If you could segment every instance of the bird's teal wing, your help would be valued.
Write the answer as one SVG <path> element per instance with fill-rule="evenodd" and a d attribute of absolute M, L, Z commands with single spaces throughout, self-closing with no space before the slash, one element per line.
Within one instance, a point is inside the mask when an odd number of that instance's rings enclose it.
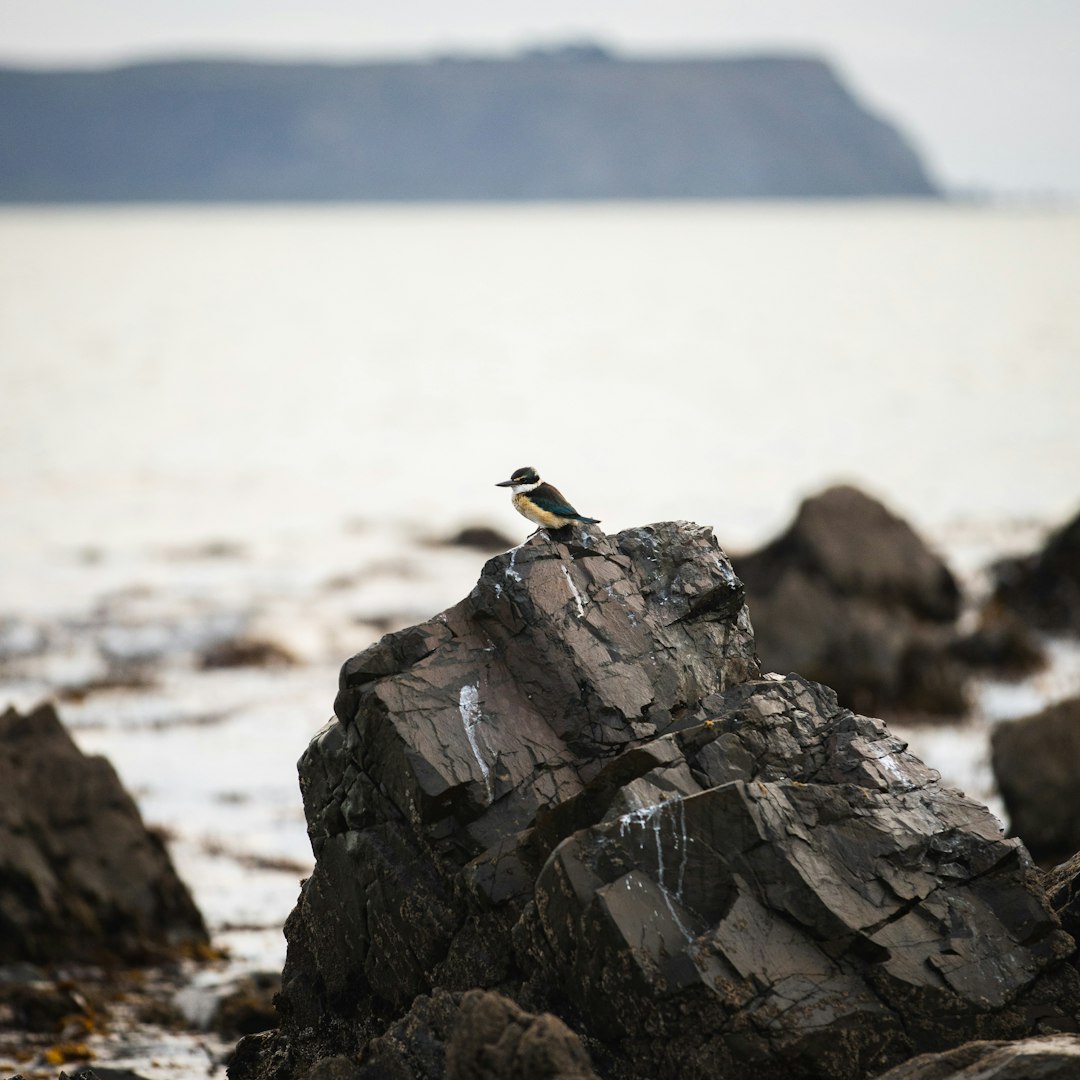
<path fill-rule="evenodd" d="M 581 516 L 558 490 L 549 484 L 543 484 L 529 493 L 529 498 L 539 507 L 543 510 L 561 517 L 568 517 L 575 518 Z"/>

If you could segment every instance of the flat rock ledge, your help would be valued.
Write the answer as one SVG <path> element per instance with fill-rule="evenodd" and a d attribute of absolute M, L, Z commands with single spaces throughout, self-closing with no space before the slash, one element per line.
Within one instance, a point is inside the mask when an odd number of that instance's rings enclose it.
<path fill-rule="evenodd" d="M 279 1002 L 280 1028 L 242 1040 L 229 1071 L 234 1080 L 304 1077 L 423 1077 L 488 1075 L 471 1066 L 500 1044 L 516 1078 L 599 1074 L 616 1080 L 753 1076 L 757 1078 L 869 1078 L 920 1053 L 947 1050 L 973 1039 L 1014 1039 L 1080 1027 L 1080 983 L 1073 939 L 1061 929 L 1026 850 L 985 808 L 948 788 L 877 720 L 840 707 L 832 690 L 797 676 L 760 675 L 742 585 L 709 529 L 670 521 L 606 536 L 594 527 L 538 536 L 487 563 L 471 595 L 430 622 L 387 636 L 343 665 L 334 718 L 311 742 L 298 767 L 316 865 L 285 928 L 289 947 Z M 546 1056 L 528 1057 L 530 1040 L 546 1047 Z"/>

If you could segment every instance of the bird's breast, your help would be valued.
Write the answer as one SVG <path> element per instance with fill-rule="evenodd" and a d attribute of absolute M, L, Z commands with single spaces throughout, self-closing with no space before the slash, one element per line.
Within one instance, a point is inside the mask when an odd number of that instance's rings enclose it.
<path fill-rule="evenodd" d="M 568 523 L 567 519 L 543 509 L 531 500 L 527 493 L 518 493 L 512 496 L 512 501 L 516 510 L 528 519 L 544 528 L 559 528 Z"/>

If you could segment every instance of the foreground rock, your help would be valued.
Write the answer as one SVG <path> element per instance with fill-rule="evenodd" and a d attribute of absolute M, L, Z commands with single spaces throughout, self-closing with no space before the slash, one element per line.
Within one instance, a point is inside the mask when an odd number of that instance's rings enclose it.
<path fill-rule="evenodd" d="M 429 997 L 421 994 L 405 1016 L 368 1044 L 362 1065 L 344 1055 L 322 1059 L 305 1074 L 307 1080 L 443 1080 L 504 1080 L 509 1077 L 540 1080 L 598 1080 L 580 1038 L 554 1015 L 529 1013 L 501 994 L 480 989 L 457 995 L 438 989 Z"/>
<path fill-rule="evenodd" d="M 1032 625 L 1046 631 L 1080 634 L 1080 513 L 1051 535 L 1041 551 L 1026 556 L 1001 561 L 994 568 L 996 584 L 993 602 L 1005 610 L 1013 612 Z"/>
<path fill-rule="evenodd" d="M 992 764 L 998 787 L 1010 816 L 1011 832 L 1022 839 L 1033 855 L 1041 859 L 1062 858 L 1080 849 L 1080 698 L 1074 698 L 1049 707 L 1037 715 L 998 725 L 991 736 Z"/>
<path fill-rule="evenodd" d="M 609 537 L 585 528 L 560 541 L 542 535 L 489 562 L 470 596 L 431 622 L 391 635 L 344 665 L 334 719 L 312 742 L 300 762 L 301 786 L 317 864 L 286 927 L 289 949 L 279 1004 L 281 1028 L 242 1040 L 229 1073 L 236 1080 L 308 1076 L 413 1077 L 471 1076 L 494 1044 L 519 1078 L 588 1075 L 578 1036 L 598 1074 L 615 1077 L 863 1078 L 925 1051 L 948 1049 L 973 1038 L 1015 1038 L 1077 1023 L 1080 995 L 1073 940 L 1060 929 L 1022 843 L 1006 839 L 988 810 L 948 789 L 878 721 L 840 708 L 832 691 L 799 677 L 759 677 L 741 584 L 707 529 L 666 522 Z M 522 1055 L 534 1042 L 549 1048 L 542 1059 Z"/>
<path fill-rule="evenodd" d="M 965 711 L 963 666 L 950 653 L 952 626 L 959 612 L 960 594 L 950 570 L 905 523 L 878 502 L 855 488 L 839 485 L 803 502 L 791 527 L 764 549 L 736 560 L 738 572 L 746 583 L 761 662 L 769 669 L 798 672 L 834 687 L 842 703 L 867 712 L 957 714 Z"/>
<path fill-rule="evenodd" d="M 1057 1034 L 1009 1042 L 977 1041 L 940 1054 L 922 1055 L 883 1074 L 876 1080 L 1076 1080 L 1080 1075 L 1080 1035 Z"/>
<path fill-rule="evenodd" d="M 173 955 L 180 948 L 207 944 L 207 931 L 186 887 L 178 878 L 161 840 L 145 828 L 135 804 L 122 787 L 111 765 L 102 757 L 87 757 L 77 748 L 51 706 L 45 704 L 25 716 L 10 708 L 0 719 L 0 963 L 33 962 L 141 963 Z"/>

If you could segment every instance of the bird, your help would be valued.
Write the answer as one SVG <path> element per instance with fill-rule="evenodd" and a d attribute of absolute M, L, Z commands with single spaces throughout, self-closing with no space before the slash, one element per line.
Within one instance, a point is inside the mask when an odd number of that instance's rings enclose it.
<path fill-rule="evenodd" d="M 499 482 L 495 486 L 512 488 L 512 504 L 519 513 L 542 528 L 551 529 L 560 529 L 573 524 L 596 524 L 601 520 L 581 515 L 554 486 L 543 482 L 534 467 L 524 467 L 515 470 L 509 480 Z"/>

